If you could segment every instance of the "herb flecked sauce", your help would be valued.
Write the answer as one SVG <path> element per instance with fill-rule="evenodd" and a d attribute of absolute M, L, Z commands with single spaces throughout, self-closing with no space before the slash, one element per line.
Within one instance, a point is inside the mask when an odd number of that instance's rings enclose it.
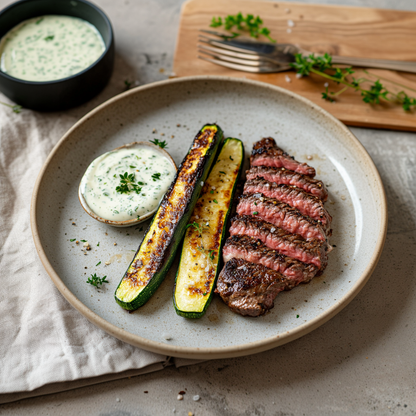
<path fill-rule="evenodd" d="M 97 29 L 85 20 L 76 17 L 53 15 L 46 15 L 24 21 L 6 33 L 0 42 L 0 68 L 2 72 L 19 79 L 36 82 L 58 80 L 77 74 L 93 64 L 105 52 L 105 45 L 103 39 Z"/>
<path fill-rule="evenodd" d="M 149 147 L 145 147 L 125 148 L 103 154 L 93 161 L 87 169 L 81 181 L 81 192 L 90 209 L 104 219 L 115 221 L 128 221 L 145 215 L 157 208 L 161 199 L 166 192 L 174 178 L 176 171 L 171 162 L 159 152 Z M 119 193 L 116 189 L 121 183 L 120 175 L 124 175 L 127 171 L 129 175 L 134 174 L 134 182 L 142 189 L 137 193 L 132 187 L 129 192 Z"/>

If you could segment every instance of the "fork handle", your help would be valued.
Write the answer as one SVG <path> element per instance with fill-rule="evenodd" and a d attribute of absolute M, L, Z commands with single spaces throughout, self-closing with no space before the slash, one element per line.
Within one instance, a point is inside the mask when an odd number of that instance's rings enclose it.
<path fill-rule="evenodd" d="M 338 64 L 345 64 L 354 66 L 359 67 L 363 67 L 384 69 L 400 71 L 414 73 L 416 73 L 416 62 L 404 61 L 385 60 L 377 59 L 358 58 L 352 57 L 332 56 L 332 62 Z"/>

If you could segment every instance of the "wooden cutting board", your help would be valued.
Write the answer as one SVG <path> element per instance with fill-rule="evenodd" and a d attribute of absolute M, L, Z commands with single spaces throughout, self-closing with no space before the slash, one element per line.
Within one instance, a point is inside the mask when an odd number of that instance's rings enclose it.
<path fill-rule="evenodd" d="M 264 20 L 264 25 L 271 29 L 271 35 L 280 42 L 295 43 L 312 52 L 319 53 L 326 52 L 337 55 L 411 61 L 416 61 L 416 12 L 411 12 L 359 7 L 317 5 L 295 3 L 246 0 L 191 0 L 183 4 L 174 62 L 174 72 L 177 77 L 196 75 L 219 75 L 248 78 L 274 84 L 300 94 L 321 106 L 348 125 L 416 131 L 416 112 L 405 112 L 400 105 L 387 103 L 373 106 L 362 102 L 360 95 L 353 91 L 348 91 L 339 96 L 334 104 L 322 99 L 321 94 L 324 90 L 325 80 L 317 75 L 298 79 L 293 71 L 277 74 L 254 74 L 232 70 L 201 60 L 197 58 L 197 41 L 199 29 L 208 29 L 212 16 L 224 16 L 240 12 L 258 15 Z M 362 75 L 375 80 L 379 78 L 391 90 L 397 92 L 405 88 L 409 96 L 416 97 L 416 74 L 382 70 L 369 70 L 370 76 L 357 69 L 357 77 Z M 335 84 L 330 82 L 330 91 L 336 91 L 341 88 Z M 288 20 L 294 23 L 294 27 L 289 27 Z"/>

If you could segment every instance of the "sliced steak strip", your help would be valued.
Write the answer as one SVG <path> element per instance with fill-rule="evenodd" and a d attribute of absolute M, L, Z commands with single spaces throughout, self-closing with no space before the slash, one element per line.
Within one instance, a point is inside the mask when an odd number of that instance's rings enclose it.
<path fill-rule="evenodd" d="M 218 278 L 217 287 L 215 292 L 219 293 L 224 302 L 235 312 L 245 316 L 258 316 L 264 314 L 274 306 L 274 300 L 278 293 L 293 287 L 293 283 L 277 272 L 261 265 L 248 262 L 242 259 L 233 258 L 225 264 Z"/>
<path fill-rule="evenodd" d="M 305 263 L 312 264 L 319 268 L 322 272 L 325 268 L 328 261 L 327 255 L 329 246 L 325 242 L 318 240 L 306 240 L 299 235 L 290 233 L 272 224 L 255 217 L 248 215 L 237 215 L 232 220 L 232 224 L 229 231 L 231 235 L 244 235 L 261 240 L 265 245 L 272 249 L 276 250 L 285 255 L 299 260 Z"/>
<path fill-rule="evenodd" d="M 270 166 L 279 168 L 283 167 L 300 173 L 306 175 L 313 177 L 316 175 L 315 169 L 305 163 L 298 162 L 277 146 L 273 138 L 269 137 L 270 138 L 265 138 L 259 141 L 254 144 L 250 161 L 252 166 Z"/>
<path fill-rule="evenodd" d="M 240 215 L 254 215 L 259 218 L 271 223 L 292 233 L 301 235 L 304 239 L 318 239 L 326 242 L 327 237 L 321 225 L 316 221 L 308 217 L 301 214 L 297 209 L 277 200 L 265 197 L 260 194 L 247 195 L 243 194 L 237 207 L 237 213 Z"/>
<path fill-rule="evenodd" d="M 325 208 L 322 201 L 318 198 L 298 188 L 283 184 L 278 184 L 268 181 L 263 178 L 258 177 L 258 178 L 248 180 L 245 184 L 244 189 L 244 193 L 249 194 L 253 194 L 260 193 L 267 197 L 276 199 L 298 209 L 303 214 L 321 223 L 323 228 L 325 231 L 330 228 L 332 218 Z"/>
<path fill-rule="evenodd" d="M 265 166 L 252 166 L 246 173 L 247 181 L 258 177 L 262 177 L 268 181 L 280 184 L 284 184 L 298 187 L 322 200 L 323 202 L 327 201 L 328 196 L 328 192 L 323 182 L 301 174 L 288 169 Z"/>
<path fill-rule="evenodd" d="M 300 261 L 277 252 L 277 251 L 269 248 L 257 239 L 242 235 L 235 235 L 228 238 L 223 249 L 223 258 L 225 263 L 234 258 L 240 258 L 253 263 L 262 265 L 278 272 L 292 281 L 296 285 L 305 282 L 309 282 L 317 273 L 318 269 L 315 265 L 303 263 Z"/>

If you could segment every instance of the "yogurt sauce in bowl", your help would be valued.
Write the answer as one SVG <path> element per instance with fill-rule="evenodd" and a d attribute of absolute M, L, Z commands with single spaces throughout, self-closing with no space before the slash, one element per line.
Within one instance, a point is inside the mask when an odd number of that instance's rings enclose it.
<path fill-rule="evenodd" d="M 176 165 L 168 153 L 159 147 L 147 142 L 136 142 L 118 148 L 102 155 L 97 158 L 90 164 L 82 178 L 79 189 L 79 198 L 84 210 L 96 220 L 116 226 L 130 226 L 144 221 L 153 215 L 158 207 L 160 202 L 176 175 Z"/>
<path fill-rule="evenodd" d="M 91 66 L 105 52 L 105 43 L 100 33 L 93 25 L 82 19 L 70 16 L 46 15 L 26 20 L 13 28 L 3 36 L 0 42 L 0 70 L 13 77 L 24 80 L 39 82 L 63 79 L 76 74 Z"/>

